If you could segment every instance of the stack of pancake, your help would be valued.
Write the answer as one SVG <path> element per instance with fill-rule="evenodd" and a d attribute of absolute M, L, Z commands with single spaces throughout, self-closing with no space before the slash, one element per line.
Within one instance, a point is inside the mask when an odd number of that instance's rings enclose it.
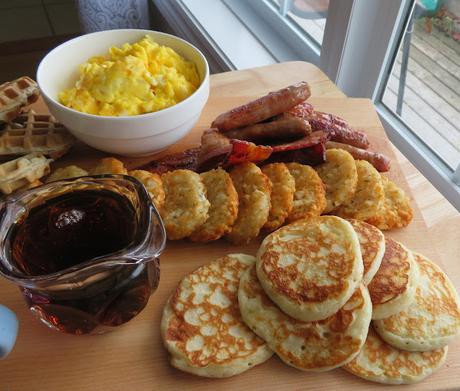
<path fill-rule="evenodd" d="M 264 239 L 255 258 L 241 254 L 224 257 L 202 267 L 183 279 L 166 304 L 162 321 L 162 336 L 173 366 L 188 372 L 209 377 L 223 377 L 235 375 L 267 360 L 273 352 L 288 365 L 304 371 L 326 371 L 339 367 L 368 380 L 391 384 L 404 384 L 420 381 L 440 367 L 446 359 L 448 343 L 460 333 L 460 304 L 455 288 L 440 268 L 423 256 L 412 252 L 396 241 L 386 237 L 375 227 L 359 220 L 347 220 L 334 216 L 321 216 L 299 221 L 279 229 Z"/>

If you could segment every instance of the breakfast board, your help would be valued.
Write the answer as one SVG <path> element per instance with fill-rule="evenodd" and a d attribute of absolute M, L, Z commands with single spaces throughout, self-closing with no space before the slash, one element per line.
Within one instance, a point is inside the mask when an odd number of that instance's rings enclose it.
<path fill-rule="evenodd" d="M 33 390 L 176 390 L 180 389 L 193 390 L 293 390 L 359 390 L 380 389 L 384 386 L 362 380 L 340 369 L 322 373 L 305 373 L 285 365 L 275 356 L 265 363 L 237 376 L 225 379 L 207 379 L 183 373 L 170 366 L 168 355 L 162 344 L 160 333 L 160 320 L 165 301 L 182 277 L 200 266 L 228 253 L 242 253 L 255 254 L 259 241 L 246 246 L 235 246 L 223 240 L 206 244 L 199 244 L 186 241 L 169 242 L 161 258 L 161 278 L 158 290 L 152 296 L 145 310 L 130 322 L 111 333 L 98 336 L 72 336 L 49 330 L 33 318 L 17 288 L 5 280 L 0 280 L 0 301 L 17 313 L 20 324 L 17 345 L 9 357 L 0 363 L 0 391 Z M 320 70 L 311 64 L 293 62 L 248 70 L 220 74 L 211 76 L 211 92 L 209 100 L 197 124 L 191 133 L 162 154 L 168 154 L 199 145 L 201 134 L 217 115 L 231 108 L 271 91 L 302 80 L 309 81 L 313 95 L 309 100 L 317 110 L 335 114 L 345 119 L 355 128 L 365 130 L 371 142 L 371 148 L 389 156 L 393 165 L 388 176 L 414 197 L 371 102 L 366 99 L 347 99 Z M 409 227 L 385 233 L 428 257 L 443 267 L 460 292 L 460 267 L 457 259 L 447 256 L 449 242 L 434 244 L 417 203 L 413 202 L 414 218 Z M 432 390 L 458 389 L 460 385 L 460 340 L 449 345 L 448 358 L 443 368 L 422 382 L 403 389 Z M 79 144 L 66 156 L 57 162 L 56 167 L 75 163 L 89 168 L 95 160 L 106 155 Z M 130 170 L 151 161 L 152 157 L 122 159 Z M 41 100 L 34 104 L 36 111 L 47 110 Z"/>

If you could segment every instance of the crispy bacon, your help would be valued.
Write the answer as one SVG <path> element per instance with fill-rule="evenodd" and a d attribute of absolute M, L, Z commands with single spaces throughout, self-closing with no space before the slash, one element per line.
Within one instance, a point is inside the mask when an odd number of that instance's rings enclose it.
<path fill-rule="evenodd" d="M 267 161 L 267 163 L 274 162 L 297 162 L 302 164 L 306 164 L 314 166 L 325 162 L 325 152 L 326 150 L 325 145 L 329 137 L 328 133 L 317 131 L 308 136 L 296 141 L 275 146 L 273 146 L 273 153 Z"/>
<path fill-rule="evenodd" d="M 223 163 L 223 167 L 227 167 L 247 162 L 259 163 L 267 159 L 272 154 L 273 148 L 270 146 L 257 145 L 253 143 L 246 141 L 242 140 L 232 139 L 231 142 L 233 148 L 231 153 Z"/>
<path fill-rule="evenodd" d="M 214 128 L 205 131 L 202 136 L 202 145 L 198 160 L 197 170 L 201 172 L 220 166 L 227 167 L 245 162 L 252 162 L 257 163 L 268 158 L 272 152 L 272 148 L 267 146 L 259 145 L 247 141 L 235 139 L 230 139 Z"/>
<path fill-rule="evenodd" d="M 142 169 L 155 173 L 162 174 L 166 172 L 171 171 L 178 169 L 187 169 L 191 170 L 196 171 L 198 164 L 198 158 L 200 151 L 200 147 L 185 150 L 181 152 L 165 156 L 165 157 L 151 162 L 142 167 Z"/>

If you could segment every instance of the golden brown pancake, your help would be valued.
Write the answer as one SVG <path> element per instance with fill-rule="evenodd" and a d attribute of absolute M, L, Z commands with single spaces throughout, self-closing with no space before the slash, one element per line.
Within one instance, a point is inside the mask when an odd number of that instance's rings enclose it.
<path fill-rule="evenodd" d="M 447 354 L 447 347 L 428 352 L 410 352 L 397 349 L 385 343 L 371 327 L 368 334 L 366 341 L 360 353 L 350 362 L 343 366 L 344 369 L 357 376 L 370 381 L 386 384 L 410 384 L 418 382 L 422 380 L 440 368 L 445 361 Z"/>
<path fill-rule="evenodd" d="M 335 216 L 320 216 L 296 222 L 281 228 L 265 238 L 257 253 L 257 275 L 266 293 L 286 314 L 303 321 L 311 321 L 325 319 L 339 310 L 351 296 L 361 282 L 363 273 L 363 263 L 358 238 L 350 223 L 345 220 Z"/>
<path fill-rule="evenodd" d="M 161 330 L 163 341 L 171 356 L 171 364 L 178 369 L 204 377 L 229 377 L 243 372 L 267 360 L 273 353 L 264 342 L 246 326 L 242 320 L 238 304 L 237 293 L 241 274 L 255 262 L 254 257 L 242 254 L 230 254 L 201 267 L 182 279 L 177 288 L 168 301 L 164 309 L 161 325 Z"/>
<path fill-rule="evenodd" d="M 363 284 L 368 285 L 379 269 L 385 250 L 385 238 L 382 232 L 377 228 L 360 220 L 351 219 L 347 219 L 353 227 L 358 236 L 358 240 L 359 240 L 364 267 Z"/>
<path fill-rule="evenodd" d="M 455 288 L 445 273 L 435 264 L 425 257 L 419 254 L 414 254 L 415 260 L 419 266 L 420 280 L 416 290 L 414 303 L 403 311 L 384 319 L 373 322 L 375 329 L 386 342 L 398 348 L 411 351 L 428 351 L 444 347 L 460 334 L 460 305 L 458 296 Z"/>
<path fill-rule="evenodd" d="M 373 306 L 373 312 L 372 319 L 382 319 L 388 317 L 406 309 L 414 301 L 416 288 L 419 278 L 418 268 L 416 263 L 413 259 L 412 253 L 400 243 L 388 237 L 385 240 L 385 252 L 379 269 L 368 287 Z"/>
<path fill-rule="evenodd" d="M 259 281 L 254 267 L 251 267 L 242 274 L 238 294 L 238 299 L 242 316 L 247 325 L 258 335 L 265 340 L 271 349 L 287 364 L 301 370 L 308 371 L 326 371 L 345 364 L 358 354 L 365 341 L 371 317 L 371 302 L 366 288 L 361 284 L 345 305 L 335 314 L 321 321 L 309 322 L 299 321 L 287 315 L 276 306 L 265 293 Z"/>

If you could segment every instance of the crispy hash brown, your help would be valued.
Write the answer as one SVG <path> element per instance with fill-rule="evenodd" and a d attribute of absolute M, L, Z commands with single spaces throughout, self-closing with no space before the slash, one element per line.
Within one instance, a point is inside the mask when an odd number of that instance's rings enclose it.
<path fill-rule="evenodd" d="M 163 184 L 161 178 L 158 174 L 149 172 L 144 170 L 133 170 L 128 172 L 129 175 L 134 177 L 140 181 L 144 185 L 148 192 L 150 196 L 152 201 L 155 205 L 158 210 L 161 210 L 164 204 L 165 198 L 165 193 L 163 188 Z"/>
<path fill-rule="evenodd" d="M 201 376 L 217 378 L 229 377 L 243 372 L 267 360 L 273 353 L 264 341 L 255 334 L 244 324 L 240 313 L 237 294 L 241 274 L 254 263 L 254 257 L 243 254 L 229 254 L 199 268 L 183 278 L 165 306 L 161 323 L 161 331 L 164 344 L 171 355 L 171 364 L 178 369 Z"/>
<path fill-rule="evenodd" d="M 121 161 L 117 159 L 112 157 L 107 157 L 109 158 L 104 158 L 99 161 L 99 163 L 89 172 L 93 175 L 106 174 L 120 174 L 127 175 L 127 170 L 124 165 Z"/>
<path fill-rule="evenodd" d="M 268 219 L 264 226 L 265 229 L 270 230 L 274 230 L 278 228 L 282 225 L 293 208 L 295 188 L 295 180 L 284 163 L 273 163 L 262 167 L 262 172 L 268 177 L 272 184 L 271 202 L 271 206 Z"/>
<path fill-rule="evenodd" d="M 238 195 L 229 174 L 221 168 L 200 174 L 202 180 L 206 188 L 208 201 L 210 202 L 209 217 L 206 222 L 193 233 L 190 237 L 191 241 L 202 242 L 206 242 L 218 239 L 230 231 L 236 219 L 238 212 Z"/>
<path fill-rule="evenodd" d="M 324 185 L 320 178 L 314 169 L 309 166 L 296 163 L 287 163 L 286 165 L 295 181 L 295 189 L 293 207 L 288 216 L 288 222 L 292 222 L 304 218 L 319 216 L 324 210 L 326 206 L 326 199 Z"/>
<path fill-rule="evenodd" d="M 161 213 L 166 230 L 168 238 L 172 240 L 176 240 L 184 238 L 190 235 L 202 225 L 208 219 L 209 202 L 206 197 L 206 190 L 199 174 L 189 170 L 182 170 L 182 169 L 166 173 L 162 175 L 161 179 L 163 183 L 165 194 L 165 202 Z"/>
<path fill-rule="evenodd" d="M 355 162 L 358 176 L 358 179 L 355 193 L 349 202 L 342 204 L 334 213 L 339 216 L 345 218 L 351 218 L 361 220 L 365 220 L 378 214 L 384 203 L 385 195 L 381 176 L 377 170 L 369 163 L 363 160 L 356 160 Z"/>
<path fill-rule="evenodd" d="M 238 300 L 243 320 L 255 333 L 265 340 L 270 348 L 287 364 L 301 370 L 308 371 L 326 371 L 345 364 L 358 354 L 365 341 L 371 317 L 371 303 L 367 290 L 363 285 L 359 286 L 344 306 L 336 313 L 326 319 L 312 322 L 302 322 L 287 315 L 276 306 L 265 293 L 257 277 L 255 269 L 252 265 L 242 275 L 238 291 Z"/>
<path fill-rule="evenodd" d="M 50 174 L 46 180 L 47 184 L 49 182 L 65 179 L 75 178 L 77 177 L 84 176 L 88 175 L 88 172 L 82 168 L 78 166 L 74 165 L 70 165 L 62 168 L 59 168 L 54 171 Z"/>
<path fill-rule="evenodd" d="M 343 150 L 337 149 L 331 149 L 326 151 L 326 162 L 316 168 L 318 174 L 326 187 L 326 198 L 327 204 L 324 212 L 329 213 L 335 210 L 341 205 L 350 202 L 355 193 L 358 180 L 358 176 L 355 162 L 351 154 Z"/>
<path fill-rule="evenodd" d="M 383 206 L 378 213 L 373 216 L 368 218 L 367 222 L 383 230 L 388 230 L 396 228 L 401 228 L 407 226 L 413 218 L 413 211 L 411 207 L 409 198 L 402 189 L 389 179 L 383 175 L 381 175 L 384 188 L 385 197 Z"/>
<path fill-rule="evenodd" d="M 270 209 L 270 203 L 271 185 L 270 181 L 254 163 L 244 163 L 233 168 L 230 173 L 231 178 L 238 194 L 239 204 L 238 216 L 231 230 L 227 235 L 228 240 L 235 244 L 249 243 L 253 239 L 257 237 L 261 229 L 267 221 Z"/>
<path fill-rule="evenodd" d="M 411 352 L 400 350 L 389 345 L 384 342 L 371 327 L 364 345 L 359 354 L 350 362 L 343 367 L 347 371 L 366 380 L 372 381 L 385 384 L 409 384 L 419 382 L 434 372 L 442 366 L 445 361 L 447 354 L 447 347 L 429 352 Z"/>

